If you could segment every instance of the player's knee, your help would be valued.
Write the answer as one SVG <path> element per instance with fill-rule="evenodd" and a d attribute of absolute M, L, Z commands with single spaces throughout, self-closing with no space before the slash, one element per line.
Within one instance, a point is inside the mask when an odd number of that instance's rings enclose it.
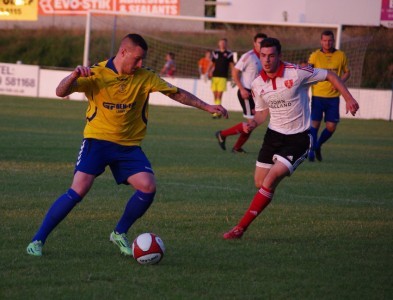
<path fill-rule="evenodd" d="M 334 133 L 336 129 L 337 125 L 336 127 L 336 124 L 326 124 L 326 128 L 330 133 Z"/>
<path fill-rule="evenodd" d="M 156 191 L 156 186 L 155 181 L 146 181 L 139 185 L 138 190 L 139 190 L 144 193 L 155 193 Z"/>
<path fill-rule="evenodd" d="M 67 196 L 71 201 L 75 202 L 75 204 L 79 203 L 83 198 L 83 196 L 82 196 L 74 190 L 71 188 L 66 192 Z"/>
<path fill-rule="evenodd" d="M 79 186 L 72 185 L 70 189 L 69 189 L 67 193 L 70 191 L 73 191 L 70 193 L 77 195 L 81 199 L 77 202 L 80 202 L 88 192 L 90 188 L 91 187 Z"/>
<path fill-rule="evenodd" d="M 254 183 L 257 189 L 260 189 L 262 187 L 263 183 L 263 181 L 255 178 L 254 181 Z"/>
<path fill-rule="evenodd" d="M 311 128 L 312 127 L 316 129 L 319 130 L 320 126 L 320 121 L 318 121 L 312 120 L 311 124 Z"/>

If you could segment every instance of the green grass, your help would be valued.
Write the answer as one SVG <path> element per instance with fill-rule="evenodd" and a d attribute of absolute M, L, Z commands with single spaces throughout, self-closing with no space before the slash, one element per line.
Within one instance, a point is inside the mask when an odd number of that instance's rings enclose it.
<path fill-rule="evenodd" d="M 255 161 L 266 127 L 258 128 L 245 147 L 250 153 L 246 155 L 236 155 L 220 150 L 214 137 L 214 132 L 242 120 L 240 113 L 231 113 L 231 120 L 212 120 L 207 114 L 194 109 L 151 106 L 148 133 L 143 146 L 156 172 L 158 189 L 155 202 L 143 218 L 132 227 L 128 235 L 131 241 L 139 233 L 150 231 L 160 235 L 168 248 L 163 261 L 157 266 L 140 266 L 133 259 L 121 256 L 117 248 L 107 240 L 132 192 L 129 187 L 116 185 L 109 170 L 97 179 L 90 193 L 55 230 L 48 239 L 41 258 L 28 256 L 24 250 L 52 202 L 69 187 L 82 136 L 86 103 L 80 102 L 0 96 L 0 258 L 0 299 L 393 299 L 393 125 L 387 121 L 342 120 L 335 135 L 323 149 L 324 163 L 303 163 L 291 178 L 285 179 L 276 191 L 274 201 L 252 225 L 241 241 L 223 241 L 220 236 L 239 220 L 254 195 L 253 176 Z M 235 141 L 228 138 L 229 149 Z"/>

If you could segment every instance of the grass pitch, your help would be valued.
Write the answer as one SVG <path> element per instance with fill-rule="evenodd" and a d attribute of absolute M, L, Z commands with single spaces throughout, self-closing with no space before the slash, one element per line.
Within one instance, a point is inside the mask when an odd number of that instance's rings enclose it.
<path fill-rule="evenodd" d="M 148 133 L 143 145 L 156 173 L 158 190 L 155 201 L 144 217 L 133 226 L 128 235 L 131 241 L 140 233 L 151 231 L 161 236 L 167 248 L 163 261 L 157 266 L 140 266 L 131 258 L 121 256 L 119 250 L 109 242 L 109 236 L 132 192 L 129 186 L 116 186 L 109 170 L 97 179 L 90 193 L 50 235 L 41 258 L 27 256 L 25 249 L 53 201 L 69 187 L 82 136 L 86 103 L 80 102 L 0 96 L 0 255 L 0 299 L 339 299 L 393 299 L 393 125 L 388 121 L 342 120 L 336 133 L 323 149 L 324 162 L 303 163 L 291 178 L 286 178 L 277 189 L 272 204 L 256 219 L 241 241 L 225 241 L 220 237 L 239 220 L 254 195 L 253 175 L 256 159 L 266 126 L 258 128 L 246 145 L 247 155 L 237 155 L 220 150 L 214 137 L 214 132 L 242 120 L 240 113 L 232 113 L 230 120 L 212 120 L 209 115 L 195 109 L 151 106 Z M 228 137 L 227 143 L 229 150 L 236 140 Z"/>

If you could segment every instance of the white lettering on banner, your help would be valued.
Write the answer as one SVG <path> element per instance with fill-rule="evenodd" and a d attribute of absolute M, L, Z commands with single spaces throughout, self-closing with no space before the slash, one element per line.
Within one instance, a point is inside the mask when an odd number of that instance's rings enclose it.
<path fill-rule="evenodd" d="M 160 4 L 158 5 L 167 4 L 173 4 L 177 5 L 178 4 L 178 0 L 119 0 L 119 3 L 122 4 Z"/>
<path fill-rule="evenodd" d="M 45 15 L 46 14 L 53 14 L 54 10 L 51 4 L 50 0 L 40 0 L 39 2 L 39 6 Z"/>
<path fill-rule="evenodd" d="M 43 15 L 55 14 L 62 15 L 78 15 L 85 14 L 90 9 L 96 10 L 111 11 L 152 14 L 171 15 L 179 15 L 179 0 L 39 0 L 39 13 Z"/>
<path fill-rule="evenodd" d="M 13 64 L 0 63 L 0 94 L 14 95 L 27 96 L 32 96 L 36 97 L 38 93 L 38 79 L 39 67 L 37 66 Z"/>
<path fill-rule="evenodd" d="M 120 13 L 121 12 L 128 12 L 135 13 L 152 14 L 173 15 L 178 15 L 177 5 L 136 5 L 132 4 L 128 5 L 121 4 L 119 8 Z"/>
<path fill-rule="evenodd" d="M 109 10 L 111 9 L 110 4 L 110 0 L 54 0 L 53 6 L 55 11 L 56 10 L 83 10 L 94 9 Z"/>

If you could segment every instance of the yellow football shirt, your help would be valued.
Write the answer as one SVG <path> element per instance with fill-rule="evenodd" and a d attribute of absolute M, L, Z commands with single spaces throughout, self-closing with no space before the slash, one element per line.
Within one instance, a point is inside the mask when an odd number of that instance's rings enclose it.
<path fill-rule="evenodd" d="M 132 75 L 119 75 L 115 70 L 111 59 L 94 65 L 91 69 L 94 74 L 90 77 L 81 77 L 77 79 L 77 85 L 73 88 L 73 92 L 81 92 L 85 93 L 89 103 L 86 113 L 86 125 L 84 131 L 84 137 L 108 141 L 128 146 L 139 145 L 145 136 L 148 118 L 148 104 L 149 94 L 153 92 L 160 92 L 166 95 L 177 92 L 178 89 L 162 79 L 152 71 L 146 68 L 140 68 Z"/>
<path fill-rule="evenodd" d="M 344 73 L 349 71 L 348 65 L 347 58 L 344 52 L 339 50 L 335 50 L 331 53 L 324 53 L 320 48 L 310 55 L 308 63 L 312 65 L 315 68 L 319 68 L 329 70 L 334 72 L 340 77 Z M 337 90 L 333 90 L 332 84 L 328 81 L 322 81 L 312 86 L 312 95 L 316 96 L 321 97 L 331 98 L 340 96 L 340 94 Z"/>

